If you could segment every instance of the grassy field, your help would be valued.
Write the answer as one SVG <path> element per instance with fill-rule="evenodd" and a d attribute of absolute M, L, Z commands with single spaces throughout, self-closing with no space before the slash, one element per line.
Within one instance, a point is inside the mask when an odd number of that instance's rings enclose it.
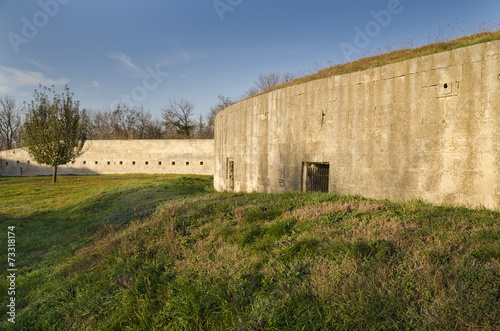
<path fill-rule="evenodd" d="M 500 329 L 500 212 L 432 205 L 419 201 L 398 203 L 331 194 L 300 193 L 272 194 L 230 194 L 213 192 L 211 178 L 201 176 L 129 175 L 125 176 L 61 176 L 59 184 L 50 184 L 50 178 L 0 178 L 0 226 L 2 251 L 7 252 L 7 226 L 16 226 L 16 325 L 7 322 L 8 283 L 6 257 L 0 267 L 1 329 L 38 330 L 363 330 L 398 329 L 417 330 Z"/>

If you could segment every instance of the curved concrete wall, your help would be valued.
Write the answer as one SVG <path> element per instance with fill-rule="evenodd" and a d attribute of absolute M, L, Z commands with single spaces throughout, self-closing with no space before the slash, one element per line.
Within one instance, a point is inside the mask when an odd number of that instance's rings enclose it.
<path fill-rule="evenodd" d="M 444 202 L 474 206 L 483 205 L 492 208 L 500 208 L 500 40 L 362 71 L 315 81 L 275 91 L 243 101 L 224 110 L 216 117 L 215 146 L 215 189 L 220 190 L 279 192 L 304 189 L 304 163 L 329 163 L 328 191 L 346 194 L 360 194 L 368 197 L 401 200 L 420 198 L 437 203 Z"/>
<path fill-rule="evenodd" d="M 209 139 L 205 140 L 193 140 L 95 140 L 86 142 L 86 152 L 74 162 L 58 168 L 58 174 L 79 174 L 83 175 L 94 174 L 125 174 L 129 173 L 164 174 L 190 174 L 213 175 L 214 169 L 214 141 Z M 52 175 L 52 168 L 42 165 L 38 165 L 24 149 L 15 149 L 0 152 L 0 176 L 29 176 Z"/>

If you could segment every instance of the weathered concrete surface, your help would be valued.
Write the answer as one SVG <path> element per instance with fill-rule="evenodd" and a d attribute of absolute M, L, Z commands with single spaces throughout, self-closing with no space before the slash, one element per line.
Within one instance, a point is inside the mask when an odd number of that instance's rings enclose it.
<path fill-rule="evenodd" d="M 500 40 L 371 69 L 315 81 L 275 91 L 243 101 L 224 110 L 216 117 L 215 148 L 215 188 L 221 192 L 233 185 L 235 191 L 281 192 L 302 189 L 302 162 L 326 162 L 330 163 L 329 178 L 329 191 L 347 194 L 360 194 L 368 197 L 401 200 L 419 197 L 431 202 L 500 208 Z M 228 168 L 229 160 L 234 162 L 234 179 L 229 180 Z"/>
<path fill-rule="evenodd" d="M 214 169 L 214 141 L 209 139 L 203 140 L 193 140 L 93 140 L 86 143 L 86 152 L 74 162 L 58 167 L 58 174 L 77 174 L 81 175 L 96 174 L 123 174 L 134 173 L 157 174 L 190 174 L 213 175 Z M 0 152 L 0 176 L 20 176 L 22 171 L 22 176 L 52 175 L 52 168 L 42 165 L 38 165 L 24 149 L 16 149 Z"/>

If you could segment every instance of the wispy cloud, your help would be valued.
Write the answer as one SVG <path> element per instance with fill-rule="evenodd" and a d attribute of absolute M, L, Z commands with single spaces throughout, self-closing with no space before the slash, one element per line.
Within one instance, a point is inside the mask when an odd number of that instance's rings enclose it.
<path fill-rule="evenodd" d="M 0 66 L 0 93 L 12 93 L 19 88 L 27 87 L 31 87 L 36 88 L 40 84 L 44 86 L 55 86 L 66 85 L 71 81 L 67 78 L 60 78 L 54 79 L 45 77 L 43 73 L 34 71 L 22 70 L 15 68 L 10 67 Z"/>
<path fill-rule="evenodd" d="M 147 73 L 132 63 L 131 57 L 126 54 L 122 53 L 113 53 L 108 55 L 110 58 L 118 62 L 119 63 L 122 70 L 132 75 L 133 77 L 138 78 L 142 77 Z"/>
<path fill-rule="evenodd" d="M 168 55 L 165 55 L 159 62 L 160 65 L 165 66 L 169 66 L 173 65 L 184 64 L 196 59 L 206 57 L 207 55 L 205 51 L 192 51 L 188 50 L 182 46 L 178 41 L 173 38 L 168 38 L 165 40 L 166 44 L 166 49 L 168 49 Z"/>
<path fill-rule="evenodd" d="M 94 80 L 93 81 L 85 83 L 84 85 L 80 87 L 79 92 L 80 90 L 80 93 L 88 95 L 97 93 L 98 92 L 100 88 L 100 84 L 98 81 Z"/>
<path fill-rule="evenodd" d="M 32 64 L 40 69 L 44 71 L 51 72 L 57 72 L 57 70 L 50 66 L 42 63 L 40 63 L 32 59 L 25 59 L 25 61 L 31 64 Z"/>

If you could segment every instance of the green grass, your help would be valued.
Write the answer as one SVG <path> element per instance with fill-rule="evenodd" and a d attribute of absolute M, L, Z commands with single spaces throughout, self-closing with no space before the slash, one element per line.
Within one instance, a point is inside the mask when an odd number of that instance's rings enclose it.
<path fill-rule="evenodd" d="M 297 85 L 316 80 L 365 70 L 399 62 L 451 50 L 488 42 L 496 40 L 500 40 L 500 30 L 495 31 L 487 31 L 451 40 L 438 42 L 415 48 L 404 47 L 393 50 L 381 51 L 381 54 L 365 57 L 351 62 L 335 65 L 322 69 L 313 74 L 298 78 L 290 82 L 278 85 L 267 91 L 262 92 L 261 94 L 291 86 Z M 498 28 L 498 22 L 495 26 Z"/>
<path fill-rule="evenodd" d="M 356 196 L 307 193 L 263 194 L 233 194 L 212 192 L 210 178 L 199 176 L 129 176 L 64 177 L 54 186 L 48 178 L 0 178 L 2 245 L 6 246 L 6 227 L 15 224 L 18 272 L 16 301 L 18 305 L 15 328 L 8 323 L 5 304 L 0 308 L 0 328 L 26 330 L 359 330 L 398 329 L 415 330 L 500 329 L 500 213 L 488 210 L 432 205 L 419 201 L 396 203 L 387 200 L 375 201 Z M 6 266 L 1 265 L 0 300 L 7 302 Z"/>

